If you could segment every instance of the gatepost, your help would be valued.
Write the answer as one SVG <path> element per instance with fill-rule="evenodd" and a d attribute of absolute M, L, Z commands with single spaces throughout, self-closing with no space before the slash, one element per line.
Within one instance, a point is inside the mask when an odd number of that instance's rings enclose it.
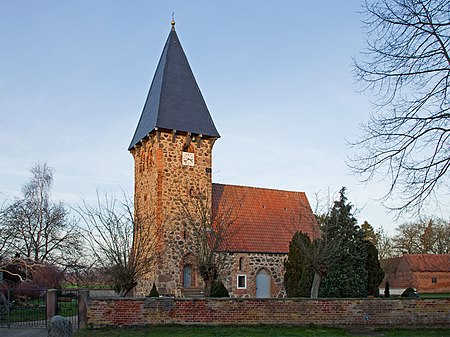
<path fill-rule="evenodd" d="M 54 289 L 49 289 L 47 290 L 46 303 L 46 307 L 47 323 L 53 317 L 57 314 L 57 294 L 58 290 Z"/>
<path fill-rule="evenodd" d="M 78 320 L 79 328 L 85 328 L 87 324 L 87 303 L 89 294 L 89 290 L 79 290 L 78 307 Z"/>

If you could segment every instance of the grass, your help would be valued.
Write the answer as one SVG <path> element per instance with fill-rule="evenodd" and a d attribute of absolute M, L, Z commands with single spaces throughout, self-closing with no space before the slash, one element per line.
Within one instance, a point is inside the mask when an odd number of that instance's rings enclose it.
<path fill-rule="evenodd" d="M 9 316 L 9 322 L 14 323 L 37 321 L 41 321 L 46 319 L 46 307 L 42 299 L 32 299 L 30 300 L 23 300 L 18 304 L 13 304 L 10 311 Z M 58 314 L 67 317 L 74 316 L 78 314 L 78 309 L 76 300 L 71 300 L 73 301 L 61 302 L 58 303 Z M 0 324 L 4 325 L 8 323 L 8 318 L 7 307 L 4 305 L 0 305 Z"/>
<path fill-rule="evenodd" d="M 331 337 L 340 336 L 358 336 L 358 334 L 347 332 L 342 329 L 338 329 L 311 327 L 289 327 L 267 326 L 190 326 L 173 325 L 169 326 L 137 327 L 119 327 L 98 329 L 94 330 L 90 329 L 85 329 L 77 331 L 74 336 L 77 337 L 157 337 L 172 336 L 195 337 L 204 337 L 208 336 L 221 337 L 256 337 L 275 336 L 279 337 L 314 336 L 327 336 Z M 395 329 L 376 334 L 377 336 L 396 337 L 416 336 L 431 337 L 450 337 L 450 331 L 437 329 L 417 330 L 407 330 Z M 369 334 L 362 332 L 359 336 L 369 336 Z"/>
<path fill-rule="evenodd" d="M 42 299 L 28 299 L 26 300 L 22 299 L 16 303 L 12 303 L 11 308 L 9 314 L 9 322 L 23 322 L 38 321 L 45 320 L 46 316 L 46 308 L 44 303 Z M 7 306 L 1 304 L 0 309 L 0 324 L 7 324 L 8 318 Z"/>
<path fill-rule="evenodd" d="M 28 308 L 14 308 L 11 310 L 9 318 L 10 322 L 25 322 L 45 320 L 46 316 L 46 307 L 30 307 Z M 8 315 L 6 310 L 0 310 L 0 323 L 5 325 L 8 321 Z"/>
<path fill-rule="evenodd" d="M 67 317 L 74 316 L 78 314 L 78 304 L 76 300 L 72 300 L 74 301 L 64 302 L 58 302 L 58 314 L 62 316 Z"/>
<path fill-rule="evenodd" d="M 419 297 L 422 298 L 430 299 L 439 298 L 450 298 L 450 293 L 419 293 Z"/>

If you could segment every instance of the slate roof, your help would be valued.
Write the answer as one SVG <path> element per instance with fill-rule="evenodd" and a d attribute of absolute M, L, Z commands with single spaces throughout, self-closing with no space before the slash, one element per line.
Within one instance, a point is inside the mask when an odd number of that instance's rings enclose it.
<path fill-rule="evenodd" d="M 385 273 L 406 272 L 450 272 L 450 254 L 405 254 L 405 255 L 398 257 L 386 259 L 381 260 L 380 263 L 385 272 Z"/>
<path fill-rule="evenodd" d="M 308 233 L 311 237 L 318 234 L 316 221 L 305 193 L 243 186 L 227 185 L 213 183 L 212 196 L 213 208 L 214 212 L 218 212 L 222 209 L 233 208 L 232 216 L 235 220 L 232 225 L 235 233 L 232 237 L 228 251 L 241 252 L 270 253 L 289 253 L 289 243 L 294 233 L 298 230 Z"/>
<path fill-rule="evenodd" d="M 193 74 L 173 25 L 165 45 L 150 88 L 143 110 L 134 135 L 130 144 L 129 150 L 132 148 L 157 127 L 162 129 L 173 130 L 212 137 L 221 137 L 216 129 L 205 102 Z"/>

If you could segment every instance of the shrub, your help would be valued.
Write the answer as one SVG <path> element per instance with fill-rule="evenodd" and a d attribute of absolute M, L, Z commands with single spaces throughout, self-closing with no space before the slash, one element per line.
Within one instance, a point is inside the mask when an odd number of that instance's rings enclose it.
<path fill-rule="evenodd" d="M 62 282 L 63 278 L 63 273 L 57 266 L 49 265 L 41 265 L 35 267 L 32 273 L 32 283 L 38 288 L 46 288 L 61 289 Z"/>
<path fill-rule="evenodd" d="M 153 283 L 153 286 L 150 292 L 149 297 L 159 297 L 159 294 L 156 287 L 155 283 Z"/>
<path fill-rule="evenodd" d="M 14 290 L 14 298 L 31 299 L 36 299 L 40 297 L 43 293 L 39 286 L 34 283 L 30 280 L 29 280 L 22 282 L 17 285 Z"/>
<path fill-rule="evenodd" d="M 405 290 L 401 295 L 401 297 L 418 297 L 418 296 L 415 289 L 410 287 L 406 289 Z"/>
<path fill-rule="evenodd" d="M 384 297 L 388 298 L 389 296 L 390 298 L 390 285 L 388 281 L 386 281 L 386 283 L 384 293 Z"/>
<path fill-rule="evenodd" d="M 218 281 L 213 284 L 210 297 L 214 297 L 218 298 L 223 297 L 230 297 L 228 291 L 224 285 L 221 281 Z"/>

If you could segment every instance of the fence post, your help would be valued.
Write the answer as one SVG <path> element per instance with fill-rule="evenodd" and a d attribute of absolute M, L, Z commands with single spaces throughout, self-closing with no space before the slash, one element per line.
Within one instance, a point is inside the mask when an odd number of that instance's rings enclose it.
<path fill-rule="evenodd" d="M 78 322 L 79 328 L 85 328 L 87 324 L 87 305 L 89 293 L 89 290 L 79 290 L 78 305 Z"/>
<path fill-rule="evenodd" d="M 7 313 L 7 323 L 9 329 L 11 325 L 11 293 L 12 289 L 10 288 L 8 288 L 7 293 L 7 298 L 6 302 L 7 308 L 6 307 Z"/>
<path fill-rule="evenodd" d="M 49 289 L 47 290 L 46 299 L 46 308 L 47 322 L 53 317 L 57 314 L 57 290 L 55 289 Z"/>

